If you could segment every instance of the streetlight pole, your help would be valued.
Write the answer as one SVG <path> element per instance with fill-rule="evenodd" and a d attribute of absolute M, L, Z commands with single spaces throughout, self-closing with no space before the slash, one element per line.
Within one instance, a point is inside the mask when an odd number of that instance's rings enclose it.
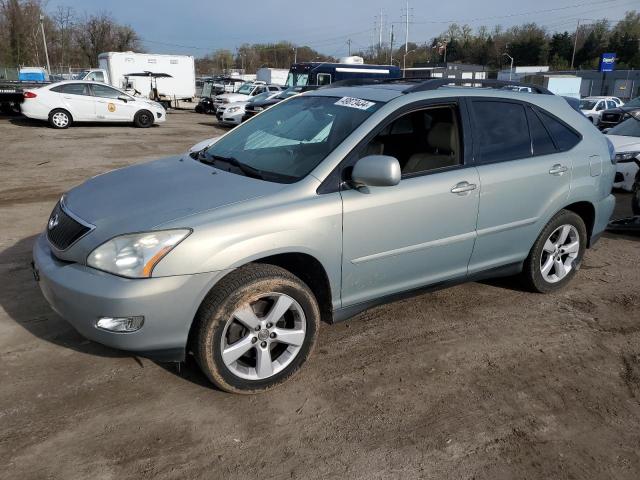
<path fill-rule="evenodd" d="M 510 60 L 510 68 L 509 81 L 513 80 L 512 79 L 513 67 L 514 60 L 512 56 L 511 56 L 507 53 L 503 53 L 503 56 L 505 56 L 509 58 Z"/>
<path fill-rule="evenodd" d="M 45 34 L 44 25 L 44 15 L 40 15 L 40 25 L 43 38 L 44 46 L 44 51 L 46 59 L 47 65 L 47 71 L 50 76 L 51 72 L 51 71 L 49 59 L 47 45 Z"/>
<path fill-rule="evenodd" d="M 570 69 L 573 70 L 574 66 L 574 62 L 577 45 L 578 34 L 580 25 L 580 19 L 578 19 L 577 24 L 576 31 L 574 37 L 574 43 L 572 55 L 571 64 Z"/>
<path fill-rule="evenodd" d="M 406 58 L 408 54 L 413 52 L 416 50 L 414 49 L 407 51 L 403 56 L 403 77 L 406 77 Z"/>

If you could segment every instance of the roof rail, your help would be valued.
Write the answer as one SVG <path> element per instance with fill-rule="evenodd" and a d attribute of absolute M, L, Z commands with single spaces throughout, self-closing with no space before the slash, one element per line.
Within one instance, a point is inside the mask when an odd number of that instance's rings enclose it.
<path fill-rule="evenodd" d="M 479 85 L 485 88 L 490 88 L 501 89 L 508 86 L 529 87 L 534 93 L 552 95 L 554 94 L 547 89 L 537 85 L 518 82 L 487 79 L 476 79 L 434 78 L 421 81 L 418 85 L 412 86 L 404 90 L 403 93 L 409 93 L 433 90 L 449 85 L 458 86 L 472 86 Z"/>

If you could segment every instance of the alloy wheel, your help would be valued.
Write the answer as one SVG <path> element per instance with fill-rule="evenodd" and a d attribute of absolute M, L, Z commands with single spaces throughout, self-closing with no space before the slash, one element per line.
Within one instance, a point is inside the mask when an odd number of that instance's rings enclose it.
<path fill-rule="evenodd" d="M 224 363 L 231 373 L 241 378 L 251 380 L 262 380 L 274 376 L 290 365 L 302 348 L 306 335 L 306 319 L 303 309 L 295 299 L 283 293 L 267 293 L 238 307 L 227 321 L 221 339 L 221 356 Z"/>
<path fill-rule="evenodd" d="M 542 276 L 547 283 L 555 283 L 560 281 L 570 273 L 574 267 L 574 262 L 580 252 L 580 238 L 577 230 L 573 225 L 565 224 L 554 230 L 545 242 L 540 259 L 540 269 Z"/>

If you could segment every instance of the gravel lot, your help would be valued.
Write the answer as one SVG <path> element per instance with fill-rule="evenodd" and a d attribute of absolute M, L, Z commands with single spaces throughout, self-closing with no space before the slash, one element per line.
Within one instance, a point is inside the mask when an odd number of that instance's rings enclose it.
<path fill-rule="evenodd" d="M 127 355 L 84 340 L 48 307 L 30 273 L 30 248 L 61 193 L 89 177 L 108 170 L 183 151 L 191 145 L 216 133 L 213 117 L 182 111 L 171 113 L 166 124 L 145 131 L 121 126 L 79 126 L 62 132 L 16 117 L 0 117 L 1 160 L 0 220 L 0 478 L 121 479 L 247 478 L 470 479 L 640 479 L 640 237 L 607 235 L 586 255 L 583 268 L 568 289 L 548 297 L 520 291 L 511 280 L 468 284 L 373 309 L 343 324 L 322 326 L 316 352 L 294 380 L 265 395 L 245 397 L 215 391 L 190 362 L 180 369 Z M 629 196 L 620 194 L 617 216 L 629 214 Z"/>

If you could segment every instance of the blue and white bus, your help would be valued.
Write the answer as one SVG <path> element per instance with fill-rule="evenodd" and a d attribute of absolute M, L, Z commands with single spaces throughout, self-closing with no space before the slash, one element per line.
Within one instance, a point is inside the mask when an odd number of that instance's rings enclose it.
<path fill-rule="evenodd" d="M 370 79 L 386 79 L 401 78 L 401 69 L 394 65 L 375 65 L 356 63 L 303 62 L 305 63 L 296 63 L 291 66 L 286 83 L 286 87 L 299 86 L 316 85 L 320 86 L 327 85 L 340 80 L 365 78 Z"/>

